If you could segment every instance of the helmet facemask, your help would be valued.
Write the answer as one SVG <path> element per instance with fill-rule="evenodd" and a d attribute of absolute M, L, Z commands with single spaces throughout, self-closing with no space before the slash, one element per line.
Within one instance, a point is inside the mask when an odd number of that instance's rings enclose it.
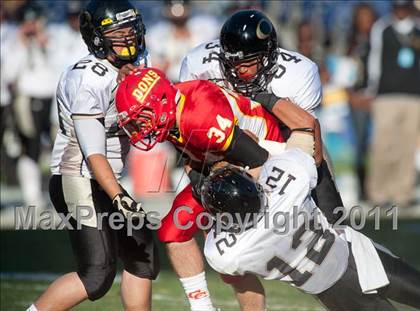
<path fill-rule="evenodd" d="M 158 142 L 162 142 L 166 140 L 170 130 L 175 125 L 175 118 L 165 111 L 157 113 L 153 107 L 158 107 L 166 104 L 166 96 L 159 100 L 155 99 L 151 102 L 144 104 L 139 104 L 130 108 L 130 113 L 125 111 L 118 114 L 118 126 L 123 129 L 129 138 L 132 145 L 138 149 L 145 151 L 151 150 Z"/>
<path fill-rule="evenodd" d="M 255 53 L 245 56 L 240 52 L 234 53 L 224 52 L 222 48 L 219 56 L 221 69 L 222 73 L 227 81 L 230 83 L 234 90 L 248 97 L 254 98 L 258 93 L 266 90 L 268 85 L 278 70 L 277 59 L 278 53 L 276 49 L 272 51 L 264 53 Z M 241 77 L 241 73 L 237 70 L 244 67 L 250 67 L 256 65 L 257 67 L 256 73 L 250 77 Z"/>
<path fill-rule="evenodd" d="M 145 107 L 142 108 L 138 105 L 130 117 L 127 112 L 123 112 L 117 115 L 119 127 L 123 129 L 129 138 L 131 144 L 138 149 L 145 151 L 151 150 L 156 144 L 159 141 L 158 136 L 153 130 L 156 126 L 156 117 L 154 113 L 149 109 Z"/>
<path fill-rule="evenodd" d="M 104 45 L 108 51 L 118 62 L 125 63 L 131 63 L 136 61 L 139 55 L 143 54 L 145 49 L 144 38 L 144 31 L 139 17 L 137 17 L 106 27 L 101 27 L 100 31 L 102 36 Z"/>
<path fill-rule="evenodd" d="M 277 61 L 279 53 L 277 35 L 272 23 L 265 14 L 257 10 L 240 10 L 229 17 L 222 27 L 220 34 L 220 64 L 222 73 L 227 81 L 234 90 L 248 97 L 255 98 L 258 92 L 266 91 L 269 84 L 277 72 L 279 67 Z M 250 68 L 245 76 L 242 71 L 244 62 L 246 66 L 253 63 L 256 68 Z"/>
<path fill-rule="evenodd" d="M 138 56 L 143 54 L 145 50 L 144 31 L 144 27 L 139 16 L 138 16 L 107 26 L 101 26 L 99 30 L 100 36 L 97 37 L 101 39 L 106 51 L 114 58 L 114 62 L 118 68 L 127 63 L 134 63 L 138 58 Z"/>

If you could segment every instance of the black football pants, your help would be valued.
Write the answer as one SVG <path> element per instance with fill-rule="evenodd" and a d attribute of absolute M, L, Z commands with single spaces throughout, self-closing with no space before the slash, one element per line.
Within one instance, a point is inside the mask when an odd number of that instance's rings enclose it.
<path fill-rule="evenodd" d="M 350 251 L 348 268 L 343 276 L 337 283 L 327 290 L 316 296 L 328 310 L 335 311 L 396 311 L 397 309 L 390 303 L 389 299 L 411 306 L 420 310 L 420 272 L 404 262 L 400 258 L 396 258 L 380 250 L 377 250 L 389 280 L 390 284 L 378 290 L 378 294 L 363 294 L 360 287 L 356 268 L 353 256 Z"/>

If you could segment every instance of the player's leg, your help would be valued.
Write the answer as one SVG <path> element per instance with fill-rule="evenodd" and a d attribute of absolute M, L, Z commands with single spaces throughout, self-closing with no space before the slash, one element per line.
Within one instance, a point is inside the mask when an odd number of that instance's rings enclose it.
<path fill-rule="evenodd" d="M 414 194 L 416 178 L 415 157 L 417 146 L 417 140 L 420 134 L 420 97 L 408 96 L 396 96 L 393 104 L 399 106 L 395 113 L 395 119 L 400 121 L 399 127 L 393 127 L 395 132 L 393 137 L 388 138 L 395 143 L 392 152 L 398 160 L 395 163 L 395 169 L 393 172 L 393 179 L 398 180 L 398 184 L 390 189 L 393 200 L 398 207 L 403 208 L 409 207 L 414 198 Z"/>
<path fill-rule="evenodd" d="M 121 297 L 125 311 L 146 311 L 151 310 L 151 302 L 152 282 L 157 276 L 159 272 L 159 260 L 157 248 L 153 238 L 153 232 L 146 227 L 146 223 L 139 229 L 134 229 L 130 236 L 126 226 L 117 232 L 118 238 L 119 255 L 123 262 L 124 266 L 124 270 L 122 275 L 121 290 Z M 136 228 L 140 227 L 139 219 L 131 219 L 132 225 Z"/>
<path fill-rule="evenodd" d="M 348 266 L 346 271 L 342 277 L 331 287 L 325 291 L 317 295 L 318 300 L 325 306 L 327 310 L 338 311 L 355 311 L 353 310 L 364 311 L 378 310 L 385 311 L 396 311 L 397 309 L 386 299 L 378 294 L 363 294 L 362 290 L 359 284 L 358 274 L 353 256 L 350 252 Z"/>
<path fill-rule="evenodd" d="M 122 274 L 121 289 L 121 297 L 124 308 L 125 311 L 147 311 L 151 310 L 151 303 L 152 283 L 151 279 L 141 278 L 128 272 L 125 269 Z"/>
<path fill-rule="evenodd" d="M 84 286 L 80 278 L 76 272 L 72 272 L 64 275 L 55 280 L 47 289 L 36 301 L 28 311 L 55 311 L 68 310 L 88 298 L 88 296 Z"/>
<path fill-rule="evenodd" d="M 397 131 L 394 126 L 396 123 L 395 117 L 397 108 L 393 99 L 388 95 L 377 97 L 372 104 L 372 117 L 373 133 L 372 142 L 370 146 L 369 167 L 369 172 L 367 178 L 367 187 L 369 200 L 376 205 L 384 205 L 388 200 L 392 199 L 391 196 L 395 187 L 394 177 L 395 171 L 395 166 L 398 161 L 398 152 L 395 148 L 395 134 Z M 397 139 L 401 139 L 397 135 Z"/>
<path fill-rule="evenodd" d="M 266 310 L 265 303 L 265 291 L 263 286 L 257 276 L 249 274 L 243 276 L 237 276 L 221 275 L 222 280 L 226 283 L 231 285 L 234 290 L 237 299 L 240 305 L 241 311 L 262 311 Z"/>
<path fill-rule="evenodd" d="M 399 258 L 393 256 L 382 250 L 377 249 L 378 253 L 388 277 L 390 284 L 384 288 L 380 289 L 379 293 L 382 296 L 413 307 L 420 309 L 420 272 L 403 261 Z"/>
<path fill-rule="evenodd" d="M 35 303 L 36 308 L 40 311 L 53 310 L 68 310 L 87 298 L 94 301 L 105 295 L 112 285 L 116 273 L 117 239 L 114 231 L 109 228 L 107 219 L 103 218 L 101 223 L 97 223 L 96 213 L 111 211 L 112 205 L 107 204 L 109 200 L 105 192 L 99 189 L 97 183 L 86 178 L 78 177 L 69 179 L 65 176 L 53 175 L 50 182 L 50 197 L 57 212 L 67 215 L 70 210 L 75 210 L 77 203 L 81 206 L 89 207 L 94 211 L 91 218 L 81 221 L 81 230 L 68 230 L 73 251 L 77 264 L 77 271 L 65 275 L 54 281 L 46 291 L 39 297 Z M 78 228 L 75 219 L 71 217 L 70 222 L 73 228 Z M 99 225 L 103 227 L 98 229 Z"/>
<path fill-rule="evenodd" d="M 183 286 L 192 310 L 215 310 L 211 301 L 205 276 L 204 267 L 204 260 L 200 249 L 193 236 L 198 231 L 198 227 L 196 221 L 198 215 L 204 211 L 203 207 L 193 198 L 191 185 L 188 185 L 183 191 L 178 194 L 173 203 L 172 208 L 168 215 L 162 221 L 162 225 L 158 232 L 159 239 L 166 244 L 167 252 L 173 267 L 179 278 Z"/>

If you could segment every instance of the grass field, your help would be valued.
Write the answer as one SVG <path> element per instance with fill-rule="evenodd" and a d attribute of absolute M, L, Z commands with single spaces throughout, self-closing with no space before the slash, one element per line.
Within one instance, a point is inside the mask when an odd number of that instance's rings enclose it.
<path fill-rule="evenodd" d="M 38 295 L 46 288 L 49 282 L 41 281 L 3 280 L 1 284 L 1 310 L 16 311 L 25 309 L 33 300 Z M 177 311 L 184 310 L 188 310 L 188 306 L 182 290 L 178 281 L 170 271 L 163 271 L 160 275 L 158 280 L 154 283 L 153 294 L 153 310 Z M 266 282 L 267 290 L 269 298 L 269 310 L 322 310 L 311 296 L 305 295 L 294 289 L 278 282 Z M 233 297 L 232 290 L 221 282 L 216 274 L 210 273 L 208 277 L 210 290 L 214 298 L 215 303 L 224 311 L 229 311 L 238 310 L 237 304 Z M 119 284 L 114 284 L 110 292 L 101 300 L 97 302 L 86 302 L 74 309 L 82 311 L 95 310 L 102 311 L 121 310 L 121 306 L 119 294 Z"/>
<path fill-rule="evenodd" d="M 69 271 L 73 265 L 71 253 L 67 240 L 66 233 L 58 231 L 53 232 L 37 231 L 26 232 L 20 231 L 2 231 L 0 242 L 1 249 L 0 256 L 1 262 L 0 310 L 14 311 L 23 310 L 46 288 L 52 278 L 51 274 L 42 280 L 40 272 L 46 272 L 58 275 L 65 271 Z M 404 221 L 400 220 L 398 231 L 392 231 L 390 222 L 385 221 L 381 224 L 381 231 L 374 231 L 370 223 L 365 232 L 377 241 L 386 245 L 409 262 L 420 268 L 420 250 L 418 246 L 420 239 L 420 221 L 415 219 Z M 188 310 L 188 306 L 179 282 L 170 269 L 162 250 L 161 255 L 163 268 L 158 280 L 154 283 L 153 294 L 153 310 L 176 311 Z M 268 299 L 268 310 L 323 310 L 314 298 L 280 282 L 264 282 Z M 238 306 L 229 287 L 221 282 L 216 274 L 209 271 L 208 276 L 209 286 L 214 302 L 224 311 L 238 310 Z M 119 295 L 119 285 L 116 281 L 110 292 L 102 299 L 96 303 L 85 302 L 73 310 L 99 310 L 122 310 Z M 398 306 L 399 310 L 409 311 L 414 309 Z M 30 274 L 38 276 L 37 280 L 29 279 Z"/>

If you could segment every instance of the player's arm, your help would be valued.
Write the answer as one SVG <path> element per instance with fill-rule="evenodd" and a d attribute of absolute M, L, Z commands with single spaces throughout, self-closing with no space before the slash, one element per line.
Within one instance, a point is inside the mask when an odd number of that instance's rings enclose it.
<path fill-rule="evenodd" d="M 225 160 L 233 164 L 253 169 L 262 166 L 268 158 L 269 154 L 267 150 L 261 147 L 255 139 L 237 126 L 235 126 L 231 135 L 232 138 L 224 153 Z"/>
<path fill-rule="evenodd" d="M 204 97 L 203 102 L 206 110 L 204 122 L 197 123 L 192 123 L 192 128 L 196 129 L 201 127 L 202 131 L 192 130 L 189 142 L 197 148 L 224 156 L 224 160 L 236 165 L 243 166 L 247 166 L 251 168 L 259 167 L 267 160 L 269 153 L 263 148 L 262 148 L 254 138 L 244 132 L 239 126 L 235 125 L 235 117 L 226 97 L 219 93 L 215 93 L 220 97 L 208 96 L 208 99 Z"/>
<path fill-rule="evenodd" d="M 261 93 L 256 96 L 256 100 L 261 103 L 264 107 L 270 111 L 292 131 L 297 131 L 300 129 L 305 129 L 307 133 L 312 133 L 315 142 L 313 155 L 315 159 L 316 164 L 319 165 L 323 159 L 323 155 L 321 133 L 319 121 L 311 114 L 287 99 L 277 97 L 276 95 L 267 93 Z"/>
<path fill-rule="evenodd" d="M 94 175 L 95 179 L 113 201 L 114 205 L 127 216 L 127 212 L 139 212 L 141 205 L 134 202 L 129 196 L 120 186 L 106 157 L 106 135 L 104 121 L 105 109 L 100 104 L 100 96 L 95 92 L 93 87 L 85 86 L 80 89 L 73 89 L 75 96 L 72 106 L 72 118 L 77 139 L 82 153 Z"/>
<path fill-rule="evenodd" d="M 117 194 L 122 193 L 122 189 L 121 189 L 109 163 L 106 157 L 105 140 L 106 142 L 105 129 L 103 123 L 103 115 L 84 115 L 72 114 L 76 134 L 82 153 L 87 160 L 90 168 L 99 184 L 103 188 L 110 198 L 114 198 Z"/>
<path fill-rule="evenodd" d="M 188 159 L 184 164 L 184 168 L 185 172 L 189 178 L 191 183 L 193 196 L 199 201 L 201 200 L 201 187 L 203 184 L 204 180 L 208 175 L 209 171 L 205 165 L 206 164 L 202 163 L 196 162 L 190 159 Z"/>
<path fill-rule="evenodd" d="M 114 206 L 122 212 L 126 216 L 131 212 L 139 212 L 141 209 L 141 205 L 134 201 L 120 186 L 106 157 L 106 135 L 103 123 L 103 117 L 96 115 L 80 116 L 82 115 L 72 114 L 76 135 L 82 152 L 87 161 L 89 166 L 92 171 L 95 178 L 98 183 L 113 201 Z"/>
<path fill-rule="evenodd" d="M 318 67 L 313 63 L 309 63 L 305 70 L 300 72 L 291 83 L 285 83 L 282 79 L 272 81 L 272 94 L 264 93 L 257 95 L 256 100 L 260 102 L 266 109 L 270 111 L 287 126 L 292 130 L 303 128 L 312 129 L 315 140 L 314 156 L 316 164 L 319 165 L 323 158 L 321 134 L 319 121 L 313 115 L 313 111 L 320 103 L 322 96 L 322 87 L 319 75 Z"/>

